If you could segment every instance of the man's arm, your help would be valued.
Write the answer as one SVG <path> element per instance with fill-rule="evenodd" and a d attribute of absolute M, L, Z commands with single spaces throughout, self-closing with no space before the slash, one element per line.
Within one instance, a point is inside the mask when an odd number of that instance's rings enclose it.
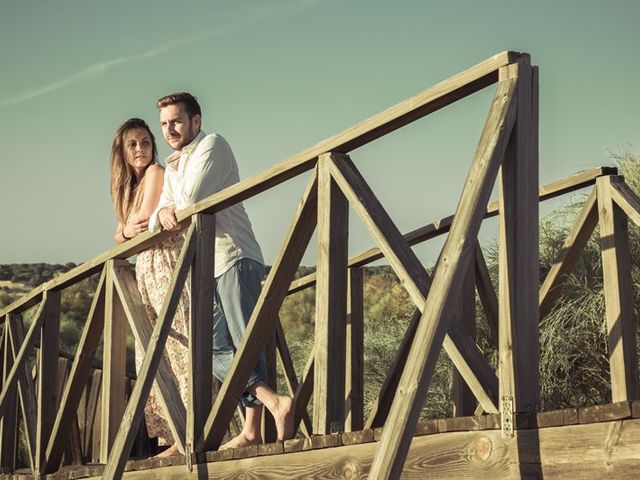
<path fill-rule="evenodd" d="M 235 164 L 231 150 L 224 138 L 218 135 L 213 134 L 205 136 L 189 159 L 185 169 L 184 180 L 183 199 L 184 205 L 191 205 L 219 191 L 229 185 L 230 172 Z"/>
<path fill-rule="evenodd" d="M 162 190 L 158 204 L 154 211 L 151 214 L 149 218 L 149 230 L 153 232 L 159 232 L 163 224 L 160 218 L 160 212 L 164 209 L 162 216 L 165 217 L 169 210 L 175 220 L 175 203 L 172 183 L 170 180 L 170 175 L 167 171 L 164 176 L 164 177 Z"/>

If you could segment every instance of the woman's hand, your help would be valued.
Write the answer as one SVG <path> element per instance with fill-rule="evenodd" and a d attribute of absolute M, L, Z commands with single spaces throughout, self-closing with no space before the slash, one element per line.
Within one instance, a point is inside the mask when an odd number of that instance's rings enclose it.
<path fill-rule="evenodd" d="M 140 234 L 145 232 L 148 228 L 148 219 L 133 219 L 129 222 L 123 227 L 122 233 L 125 238 L 132 238 Z"/>

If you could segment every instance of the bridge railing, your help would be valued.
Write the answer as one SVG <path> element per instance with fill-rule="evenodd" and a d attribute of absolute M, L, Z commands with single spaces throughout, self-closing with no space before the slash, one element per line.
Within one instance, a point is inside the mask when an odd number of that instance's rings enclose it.
<path fill-rule="evenodd" d="M 440 348 L 444 347 L 477 403 L 476 412 L 502 413 L 504 434 L 513 432 L 513 414 L 536 411 L 538 399 L 538 319 L 550 308 L 557 290 L 594 218 L 591 209 L 540 290 L 538 283 L 538 201 L 595 184 L 601 228 L 609 242 L 603 260 L 611 292 L 606 298 L 612 345 L 611 372 L 615 399 L 636 398 L 637 384 L 629 331 L 628 292 L 622 211 L 637 222 L 639 201 L 620 179 L 599 168 L 538 189 L 537 114 L 537 68 L 530 65 L 528 55 L 505 51 L 419 94 L 252 177 L 207 198 L 177 214 L 185 232 L 185 241 L 155 327 L 147 319 L 127 259 L 165 238 L 167 232 L 143 234 L 38 287 L 0 312 L 5 321 L 5 364 L 0 404 L 5 449 L 5 425 L 11 423 L 16 402 L 23 408 L 32 472 L 39 474 L 57 470 L 99 340 L 104 342 L 102 388 L 100 460 L 106 464 L 103 478 L 117 478 L 122 474 L 153 383 L 157 382 L 174 437 L 190 465 L 195 453 L 218 448 L 260 351 L 272 340 L 285 366 L 285 376 L 296 401 L 296 423 L 306 435 L 384 425 L 384 433 L 371 472 L 372 478 L 396 478 L 401 470 Z M 348 155 L 352 150 L 494 83 L 498 85 L 455 215 L 402 235 Z M 211 396 L 212 372 L 213 243 L 216 213 L 310 170 L 312 174 L 279 252 L 275 258 L 228 375 L 214 401 Z M 365 421 L 362 409 L 362 265 L 385 256 L 417 307 L 372 414 Z M 101 277 L 57 408 L 55 390 L 61 290 L 97 272 Z M 315 344 L 300 380 L 296 376 L 277 314 L 286 296 L 316 284 Z M 189 350 L 191 368 L 187 406 L 182 402 L 174 378 L 162 355 L 180 293 L 190 277 L 191 307 Z M 464 322 L 469 318 L 458 305 L 472 303 L 476 284 L 499 349 L 499 368 L 497 374 L 477 346 Z M 489 279 L 476 238 L 483 218 L 499 215 L 499 276 L 498 295 Z M 127 323 L 146 353 L 134 387 L 126 403 L 124 387 L 125 340 Z M 350 259 L 347 253 L 349 205 L 357 212 L 378 246 Z M 411 246 L 444 233 L 449 233 L 432 278 L 411 250 Z M 294 281 L 295 272 L 315 230 L 317 234 L 317 269 L 313 275 Z M 39 338 L 37 388 L 29 387 L 24 365 Z M 28 331 L 22 335 L 20 313 L 39 305 Z M 495 180 L 500 184 L 499 202 L 488 203 Z M 310 419 L 305 410 L 312 395 L 315 405 Z M 458 413 L 468 409 L 458 402 Z"/>

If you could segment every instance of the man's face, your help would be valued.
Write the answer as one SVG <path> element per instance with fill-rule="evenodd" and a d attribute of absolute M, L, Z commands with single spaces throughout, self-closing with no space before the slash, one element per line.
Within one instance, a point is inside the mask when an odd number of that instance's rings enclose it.
<path fill-rule="evenodd" d="M 160 122 L 164 138 L 171 147 L 175 150 L 180 150 L 194 139 L 200 130 L 201 116 L 196 114 L 192 119 L 186 112 L 182 103 L 167 106 L 160 109 Z"/>

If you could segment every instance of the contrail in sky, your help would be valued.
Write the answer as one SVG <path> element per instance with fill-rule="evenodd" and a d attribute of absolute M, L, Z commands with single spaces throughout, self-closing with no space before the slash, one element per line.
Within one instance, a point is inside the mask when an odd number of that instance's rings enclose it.
<path fill-rule="evenodd" d="M 142 53 L 117 58 L 91 65 L 69 76 L 47 85 L 26 92 L 11 98 L 0 100 L 0 108 L 21 103 L 59 90 L 71 85 L 98 77 L 113 67 L 128 63 L 153 57 L 176 49 L 182 46 L 229 33 L 238 29 L 245 25 L 276 14 L 290 7 L 302 7 L 314 4 L 316 0 L 304 0 L 306 1 L 285 4 L 282 8 L 257 10 L 251 15 L 243 19 L 228 24 L 216 29 L 204 32 L 181 39 L 173 40 Z"/>

